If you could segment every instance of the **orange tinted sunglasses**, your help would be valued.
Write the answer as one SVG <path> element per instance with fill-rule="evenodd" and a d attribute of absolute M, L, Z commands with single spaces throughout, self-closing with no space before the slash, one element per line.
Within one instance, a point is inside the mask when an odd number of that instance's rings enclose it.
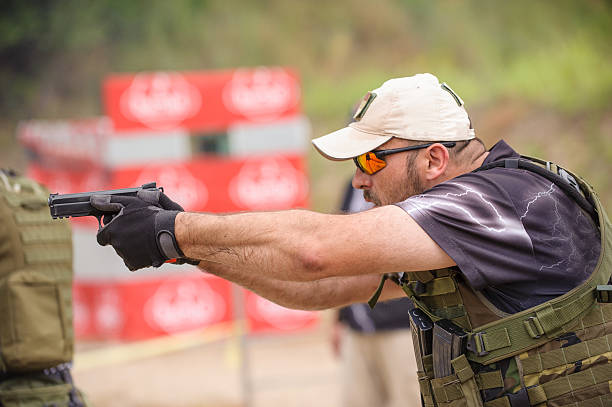
<path fill-rule="evenodd" d="M 367 152 L 353 158 L 353 160 L 358 168 L 365 173 L 371 175 L 381 170 L 386 167 L 386 162 L 384 159 L 385 156 L 406 151 L 416 150 L 426 148 L 437 143 L 429 143 L 425 144 L 385 150 L 378 150 Z M 442 142 L 441 144 L 448 148 L 454 147 L 457 143 L 453 142 Z"/>

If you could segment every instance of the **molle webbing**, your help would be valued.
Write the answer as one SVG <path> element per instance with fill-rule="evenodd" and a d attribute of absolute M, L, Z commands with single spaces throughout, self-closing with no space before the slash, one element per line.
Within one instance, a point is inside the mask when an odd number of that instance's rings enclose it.
<path fill-rule="evenodd" d="M 22 241 L 26 244 L 30 244 L 60 242 L 64 242 L 71 238 L 70 230 L 65 227 L 65 225 L 59 224 L 46 226 L 38 226 L 38 225 L 30 227 L 24 225 L 20 232 Z"/>
<path fill-rule="evenodd" d="M 17 223 L 25 225 L 32 224 L 37 224 L 42 223 L 48 221 L 49 217 L 49 213 L 45 211 L 46 212 L 33 212 L 35 213 L 19 212 L 14 214 L 15 219 Z"/>
<path fill-rule="evenodd" d="M 490 363 L 519 353 L 547 342 L 574 328 L 574 321 L 585 314 L 596 303 L 596 296 L 593 284 L 587 284 L 582 286 L 572 295 L 560 297 L 558 301 L 554 300 L 510 316 L 503 319 L 475 329 L 470 335 L 468 342 L 468 358 L 473 361 L 484 364 Z"/>
<path fill-rule="evenodd" d="M 469 406 L 483 405 L 478 403 L 480 396 L 479 391 L 484 390 L 503 388 L 504 384 L 503 377 L 500 370 L 481 373 L 474 373 L 469 363 L 463 354 L 459 357 L 451 361 L 455 372 L 451 375 L 443 378 L 432 379 L 419 371 L 419 384 L 427 406 L 427 400 L 433 397 L 438 406 L 457 401 L 467 397 L 471 399 Z M 429 392 L 428 380 L 431 384 L 431 393 L 424 393 L 423 390 Z M 433 406 L 433 400 L 428 404 Z M 486 407 L 490 404 L 484 404 Z"/>
<path fill-rule="evenodd" d="M 424 311 L 434 322 L 443 319 L 448 319 L 465 329 L 470 330 L 471 326 L 464 307 L 462 301 L 455 278 L 457 270 L 453 268 L 444 269 L 427 272 L 413 273 L 404 273 L 399 282 L 400 286 L 404 291 L 412 300 L 418 308 Z"/>
<path fill-rule="evenodd" d="M 65 265 L 71 269 L 72 257 L 71 231 L 66 221 L 51 221 L 47 206 L 47 195 L 44 189 L 34 182 L 28 179 L 19 177 L 7 177 L 3 174 L 5 180 L 0 191 L 12 214 L 14 225 L 18 232 L 18 237 L 13 244 L 13 252 L 15 257 L 22 253 L 24 265 L 38 266 L 52 263 Z M 20 259 L 17 264 L 21 263 Z"/>
<path fill-rule="evenodd" d="M 612 332 L 601 336 L 585 339 L 575 344 L 544 352 L 531 355 L 524 354 L 520 355 L 523 372 L 525 376 L 549 370 L 571 365 L 578 361 L 584 360 L 611 352 L 612 352 Z M 612 324 L 612 306 L 607 305 L 603 306 L 597 305 L 593 311 L 581 320 L 581 324 L 575 330 L 582 330 L 590 328 L 594 326 L 608 324 Z M 598 320 L 601 321 L 592 325 L 587 322 Z M 593 318 L 595 315 L 597 319 Z"/>
<path fill-rule="evenodd" d="M 48 192 L 33 181 L 0 170 L 0 226 L 0 280 L 0 314 L 2 318 L 0 325 L 0 373 L 12 374 L 36 371 L 70 361 L 72 357 L 73 347 L 72 306 L 72 243 L 70 226 L 66 220 L 55 221 L 51 219 L 47 204 Z"/>
<path fill-rule="evenodd" d="M 541 385 L 529 388 L 527 390 L 531 404 L 534 405 L 557 398 L 568 393 L 574 393 L 584 389 L 604 383 L 608 383 L 612 377 L 612 362 L 607 364 L 596 366 L 583 371 L 559 378 Z"/>

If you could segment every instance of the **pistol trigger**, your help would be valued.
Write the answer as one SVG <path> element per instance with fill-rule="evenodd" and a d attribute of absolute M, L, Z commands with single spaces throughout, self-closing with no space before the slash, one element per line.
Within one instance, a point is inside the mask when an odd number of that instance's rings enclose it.
<path fill-rule="evenodd" d="M 102 216 L 104 215 L 98 215 L 99 216 L 96 216 L 97 221 L 98 219 L 99 228 L 98 226 L 98 230 L 99 232 L 102 228 Z"/>

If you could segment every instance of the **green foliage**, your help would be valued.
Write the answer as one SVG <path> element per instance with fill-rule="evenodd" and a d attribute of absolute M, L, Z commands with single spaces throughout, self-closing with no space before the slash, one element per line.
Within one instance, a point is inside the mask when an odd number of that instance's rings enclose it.
<path fill-rule="evenodd" d="M 313 122 L 315 135 L 344 126 L 351 106 L 367 91 L 379 86 L 385 79 L 433 71 L 461 95 L 470 110 L 484 110 L 509 103 L 554 113 L 556 120 L 581 123 L 560 134 L 543 134 L 524 140 L 520 146 L 548 153 L 546 145 L 557 138 L 584 142 L 589 154 L 602 154 L 606 170 L 593 175 L 608 190 L 611 165 L 609 116 L 612 108 L 612 3 L 602 0 L 511 1 L 493 0 L 347 0 L 326 2 L 290 0 L 172 0 L 127 1 L 119 0 L 42 0 L 32 1 L 4 0 L 0 12 L 0 80 L 0 147 L 13 144 L 13 127 L 18 120 L 34 117 L 76 117 L 102 114 L 100 84 L 109 72 L 222 69 L 244 66 L 271 65 L 292 66 L 302 74 L 305 110 Z M 492 126 L 493 138 L 504 134 L 501 127 Z M 519 115 L 509 120 L 515 123 L 526 118 Z"/>
<path fill-rule="evenodd" d="M 0 100 L 1 109 L 19 117 L 26 111 L 44 115 L 56 113 L 32 96 L 45 88 L 51 99 L 63 101 L 67 93 L 75 93 L 78 99 L 98 99 L 98 88 L 86 86 L 83 93 L 78 91 L 70 73 L 82 74 L 84 80 L 99 80 L 108 72 L 151 70 L 215 69 L 266 64 L 292 65 L 302 72 L 305 82 L 318 92 L 307 90 L 306 106 L 315 113 L 334 114 L 345 107 L 328 109 L 330 105 L 347 105 L 348 95 L 355 97 L 391 76 L 403 76 L 422 71 L 435 71 L 450 83 L 465 85 L 462 94 L 473 103 L 489 102 L 504 97 L 520 98 L 567 111 L 608 108 L 612 89 L 611 40 L 612 14 L 609 2 L 595 0 L 580 2 L 565 0 L 555 2 L 451 0 L 391 0 L 376 2 L 349 0 L 334 2 L 306 2 L 281 0 L 243 1 L 152 0 L 145 2 L 74 0 L 25 2 L 5 0 L 0 15 L 0 54 L 3 60 L 0 75 L 5 97 Z M 89 102 L 84 110 L 97 108 L 97 104 Z M 27 83 L 13 80 L 22 76 Z"/>

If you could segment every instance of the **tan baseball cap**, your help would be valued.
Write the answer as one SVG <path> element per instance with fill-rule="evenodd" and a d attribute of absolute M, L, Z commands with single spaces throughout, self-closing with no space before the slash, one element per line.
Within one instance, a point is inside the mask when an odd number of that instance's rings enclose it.
<path fill-rule="evenodd" d="M 385 82 L 379 88 L 367 93 L 364 97 L 354 116 L 354 121 L 344 128 L 312 140 L 315 147 L 322 155 L 331 160 L 346 160 L 375 149 L 394 137 L 411 140 L 433 142 L 469 140 L 476 137 L 462 100 L 447 84 L 441 83 L 433 74 L 425 73 L 408 77 L 392 79 Z"/>

